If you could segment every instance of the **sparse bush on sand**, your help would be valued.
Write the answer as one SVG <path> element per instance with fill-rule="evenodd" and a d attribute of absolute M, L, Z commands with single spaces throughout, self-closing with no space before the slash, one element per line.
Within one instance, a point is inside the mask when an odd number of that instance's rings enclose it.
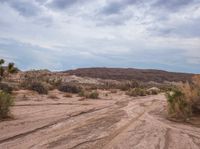
<path fill-rule="evenodd" d="M 12 88 L 6 84 L 2 83 L 1 82 L 5 77 L 7 75 L 12 73 L 16 73 L 18 70 L 18 69 L 14 67 L 14 63 L 9 63 L 8 66 L 4 66 L 2 65 L 6 62 L 2 59 L 0 59 L 0 115 L 0 119 L 3 119 L 9 117 L 10 111 L 10 107 L 14 102 L 14 101 L 11 96 Z"/>
<path fill-rule="evenodd" d="M 139 83 L 135 81 L 130 81 L 128 82 L 122 82 L 119 86 L 118 88 L 123 91 L 127 91 L 133 88 L 138 88 L 139 87 Z"/>
<path fill-rule="evenodd" d="M 32 82 L 28 88 L 30 90 L 32 90 L 38 92 L 40 94 L 48 94 L 48 89 L 46 88 L 45 87 L 42 83 L 38 82 L 33 82 L 33 84 Z"/>
<path fill-rule="evenodd" d="M 187 119 L 187 118 L 191 116 L 192 113 L 191 108 L 191 103 L 186 101 L 186 97 L 185 97 L 184 93 L 181 93 L 183 92 L 177 89 L 173 91 L 171 91 L 167 93 L 166 94 L 168 105 L 168 113 L 170 117 L 179 118 Z"/>
<path fill-rule="evenodd" d="M 200 90 L 200 77 L 199 75 L 195 75 L 197 76 L 193 76 L 192 83 L 185 82 L 187 83 L 181 83 L 177 84 L 177 87 L 171 91 L 167 92 L 166 95 L 168 103 L 168 113 L 170 117 L 180 118 L 182 119 L 186 119 L 192 116 L 196 112 L 200 112 Z"/>
<path fill-rule="evenodd" d="M 99 98 L 99 93 L 97 91 L 93 91 L 89 93 L 87 97 L 86 95 L 86 98 L 97 99 Z"/>
<path fill-rule="evenodd" d="M 49 80 L 45 81 L 51 85 L 56 88 L 60 86 L 62 82 L 62 80 L 60 79 L 47 79 Z"/>
<path fill-rule="evenodd" d="M 7 93 L 11 93 L 13 89 L 13 88 L 9 86 L 9 85 L 4 83 L 0 83 L 0 90 L 1 90 Z"/>
<path fill-rule="evenodd" d="M 156 95 L 160 93 L 160 89 L 155 87 L 154 87 L 147 89 L 147 94 L 150 95 Z"/>
<path fill-rule="evenodd" d="M 82 90 L 79 94 L 80 97 L 83 97 L 93 99 L 98 99 L 99 98 L 99 94 L 96 90 L 94 91 L 86 91 Z"/>
<path fill-rule="evenodd" d="M 25 80 L 19 85 L 24 89 L 35 91 L 39 93 L 40 94 L 48 94 L 48 91 L 50 88 L 47 83 L 43 83 L 43 82 L 36 79 L 26 78 L 26 80 Z"/>
<path fill-rule="evenodd" d="M 81 87 L 78 86 L 73 84 L 63 84 L 59 86 L 58 89 L 59 91 L 71 93 L 77 93 L 81 92 Z"/>
<path fill-rule="evenodd" d="M 18 70 L 14 65 L 14 63 L 8 63 L 8 65 L 7 66 L 3 66 L 3 65 L 5 62 L 5 60 L 4 59 L 0 59 L 0 81 L 4 78 L 5 78 L 6 73 L 7 75 L 10 74 L 18 72 Z"/>
<path fill-rule="evenodd" d="M 5 92 L 1 91 L 0 92 L 0 119 L 3 119 L 9 117 L 10 111 L 10 107 L 13 103 L 13 100 L 11 96 L 9 96 L 11 95 Z"/>
<path fill-rule="evenodd" d="M 140 96 L 146 96 L 147 95 L 147 91 L 145 89 L 139 88 L 135 88 L 131 89 L 128 89 L 130 90 L 126 92 L 127 95 L 135 97 Z"/>
<path fill-rule="evenodd" d="M 81 90 L 78 95 L 80 96 L 78 97 L 84 97 L 86 93 L 86 91 L 85 90 Z"/>

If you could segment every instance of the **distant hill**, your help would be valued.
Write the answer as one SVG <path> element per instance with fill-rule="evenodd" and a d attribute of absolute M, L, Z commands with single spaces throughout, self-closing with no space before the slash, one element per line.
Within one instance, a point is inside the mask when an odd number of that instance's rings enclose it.
<path fill-rule="evenodd" d="M 183 73 L 170 72 L 159 70 L 147 69 L 143 69 L 125 68 L 81 68 L 79 69 L 66 71 L 63 73 L 67 73 L 71 75 L 75 75 L 83 77 L 88 77 L 105 79 L 122 80 L 139 80 L 145 82 L 153 81 L 158 82 L 171 81 L 169 82 L 176 81 L 174 82 L 183 81 L 190 81 L 193 74 Z"/>

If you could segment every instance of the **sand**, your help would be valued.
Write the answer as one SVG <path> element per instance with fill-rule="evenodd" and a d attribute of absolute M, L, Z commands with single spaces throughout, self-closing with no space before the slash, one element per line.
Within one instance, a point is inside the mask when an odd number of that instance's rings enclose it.
<path fill-rule="evenodd" d="M 30 148 L 35 149 L 56 148 L 63 149 L 200 149 L 200 129 L 199 125 L 195 125 L 184 123 L 178 123 L 167 120 L 166 115 L 166 100 L 164 94 L 142 97 L 130 97 L 119 91 L 116 93 L 111 93 L 108 91 L 100 91 L 100 99 L 87 99 L 83 100 L 75 95 L 71 98 L 64 97 L 64 94 L 56 90 L 52 91 L 47 95 L 39 95 L 33 92 L 23 90 L 15 92 L 15 104 L 12 108 L 13 119 L 0 122 L 0 149 L 26 149 Z M 52 98 L 50 95 L 56 96 L 58 98 Z M 108 92 L 108 96 L 104 95 Z"/>

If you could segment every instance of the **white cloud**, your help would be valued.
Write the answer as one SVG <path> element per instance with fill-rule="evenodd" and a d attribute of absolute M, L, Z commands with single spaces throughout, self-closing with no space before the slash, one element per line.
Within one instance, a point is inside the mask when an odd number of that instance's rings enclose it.
<path fill-rule="evenodd" d="M 39 61 L 40 65 L 29 62 L 26 68 L 38 67 L 46 67 L 50 69 L 67 69 L 72 67 L 103 66 L 132 66 L 143 67 L 153 66 L 161 68 L 162 66 L 170 70 L 170 67 L 166 67 L 166 65 L 171 66 L 171 62 L 176 62 L 176 68 L 172 68 L 171 70 L 191 71 L 181 65 L 185 61 L 183 65 L 188 66 L 199 63 L 200 51 L 200 34 L 199 30 L 200 22 L 200 10 L 199 3 L 190 1 L 190 4 L 176 2 L 175 4 L 179 6 L 177 10 L 171 5 L 170 0 L 165 6 L 165 8 L 158 10 L 158 3 L 155 5 L 156 0 L 150 1 L 143 0 L 142 2 L 135 0 L 134 2 L 129 0 L 122 1 L 96 0 L 95 1 L 89 0 L 83 2 L 82 0 L 70 1 L 67 2 L 62 0 L 56 1 L 51 0 L 47 1 L 30 0 L 25 2 L 24 0 L 14 1 L 8 1 L 0 2 L 0 38 L 12 39 L 17 42 L 8 43 L 7 52 L 4 50 L 5 42 L 0 45 L 0 55 L 14 60 L 22 58 L 19 54 L 13 56 L 11 51 L 16 50 L 8 48 L 14 48 L 13 44 L 20 45 L 18 44 L 27 45 L 23 48 L 30 48 L 32 52 L 25 51 L 23 55 L 28 55 L 34 59 Z M 199 68 L 195 65 L 192 71 L 200 72 Z M 19 66 L 25 68 L 22 61 Z M 177 54 L 176 56 L 170 56 L 173 52 Z M 38 9 L 40 13 L 34 12 Z M 30 12 L 27 11 L 30 6 Z M 64 63 L 73 63 L 67 65 Z M 28 8 L 24 9 L 25 5 Z M 152 62 L 152 65 L 147 64 Z M 22 2 L 23 4 L 18 7 Z"/>

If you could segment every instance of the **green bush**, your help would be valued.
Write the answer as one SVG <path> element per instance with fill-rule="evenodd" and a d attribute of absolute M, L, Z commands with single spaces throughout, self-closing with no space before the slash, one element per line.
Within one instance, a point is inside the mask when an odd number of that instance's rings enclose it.
<path fill-rule="evenodd" d="M 60 79 L 47 79 L 49 80 L 45 81 L 51 85 L 56 88 L 60 86 L 62 82 L 62 80 Z"/>
<path fill-rule="evenodd" d="M 146 96 L 147 95 L 147 91 L 145 89 L 139 88 L 133 88 L 135 89 L 131 89 L 127 92 L 126 93 L 127 95 L 135 97 L 140 96 Z"/>
<path fill-rule="evenodd" d="M 99 93 L 96 91 L 92 91 L 92 92 L 88 94 L 87 98 L 96 99 L 100 98 L 99 97 Z"/>
<path fill-rule="evenodd" d="M 48 91 L 50 88 L 47 83 L 44 83 L 37 80 L 27 79 L 21 83 L 20 86 L 24 89 L 35 91 L 39 93 L 40 94 L 48 94 Z"/>
<path fill-rule="evenodd" d="M 160 93 L 160 89 L 156 88 L 152 87 L 154 88 L 151 88 L 146 91 L 148 95 L 156 95 Z"/>
<path fill-rule="evenodd" d="M 133 88 L 138 88 L 139 87 L 139 83 L 135 81 L 131 81 L 129 82 L 123 82 L 119 85 L 119 89 L 123 91 L 127 91 Z"/>
<path fill-rule="evenodd" d="M 85 93 L 86 94 L 84 90 L 81 90 L 78 95 L 81 97 L 85 97 Z"/>
<path fill-rule="evenodd" d="M 0 91 L 0 119 L 3 119 L 8 117 L 10 112 L 10 107 L 13 103 L 13 99 L 11 98 L 10 94 L 6 93 L 7 92 Z"/>
<path fill-rule="evenodd" d="M 82 91 L 79 92 L 79 96 L 82 97 L 94 99 L 98 99 L 99 97 L 99 93 L 97 91 L 93 91 L 91 92 L 82 90 Z"/>
<path fill-rule="evenodd" d="M 168 104 L 168 113 L 170 117 L 181 118 L 185 119 L 191 116 L 192 114 L 192 110 L 190 102 L 187 102 L 186 100 L 186 96 L 179 90 L 177 89 L 166 93 L 166 96 Z"/>
<path fill-rule="evenodd" d="M 7 93 L 11 93 L 13 89 L 13 88 L 8 85 L 4 83 L 0 83 L 0 90 L 1 90 Z"/>
<path fill-rule="evenodd" d="M 73 84 L 63 84 L 59 86 L 58 89 L 59 91 L 71 93 L 77 93 L 81 92 L 81 87 L 78 86 Z"/>
<path fill-rule="evenodd" d="M 27 89 L 32 90 L 38 92 L 40 94 L 48 94 L 48 90 L 42 83 L 38 82 L 34 82 L 32 83 L 31 83 L 29 88 Z"/>

